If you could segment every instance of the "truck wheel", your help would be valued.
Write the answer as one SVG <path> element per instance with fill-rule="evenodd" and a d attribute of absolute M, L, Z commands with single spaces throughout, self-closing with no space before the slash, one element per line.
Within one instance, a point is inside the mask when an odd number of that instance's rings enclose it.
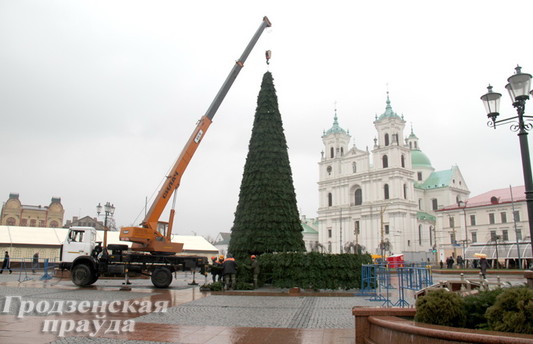
<path fill-rule="evenodd" d="M 158 288 L 166 288 L 171 284 L 172 280 L 172 274 L 170 270 L 164 267 L 160 268 L 155 268 L 151 275 L 151 280 L 154 286 Z"/>
<path fill-rule="evenodd" d="M 87 265 L 83 264 L 79 264 L 75 266 L 74 266 L 71 271 L 71 277 L 74 284 L 78 286 L 86 286 L 91 284 L 95 282 L 97 278 L 95 278 L 95 275 Z"/>

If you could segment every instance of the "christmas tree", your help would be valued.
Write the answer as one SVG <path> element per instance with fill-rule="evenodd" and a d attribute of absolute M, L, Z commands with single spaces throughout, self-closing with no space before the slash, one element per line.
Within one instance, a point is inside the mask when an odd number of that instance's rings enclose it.
<path fill-rule="evenodd" d="M 260 91 L 258 96 L 257 105 L 249 148 L 240 189 L 239 199 L 235 215 L 228 251 L 237 258 L 244 258 L 252 254 L 257 255 L 264 253 L 281 252 L 304 252 L 305 248 L 299 216 L 285 137 L 275 89 L 271 72 L 266 72 L 263 77 Z"/>

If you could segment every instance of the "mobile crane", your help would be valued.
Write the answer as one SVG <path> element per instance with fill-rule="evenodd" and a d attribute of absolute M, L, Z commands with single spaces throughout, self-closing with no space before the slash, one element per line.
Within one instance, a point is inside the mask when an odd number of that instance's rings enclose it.
<path fill-rule="evenodd" d="M 242 54 L 233 67 L 205 114 L 201 117 L 153 202 L 140 227 L 123 227 L 120 232 L 119 240 L 132 242 L 131 252 L 127 245 L 106 245 L 106 233 L 104 233 L 104 245 L 96 241 L 96 229 L 89 227 L 72 227 L 69 231 L 67 238 L 62 246 L 60 269 L 66 269 L 70 270 L 73 283 L 79 286 L 94 284 L 100 275 L 135 272 L 151 276 L 152 283 L 157 287 L 162 288 L 168 287 L 172 280 L 172 272 L 188 269 L 194 270 L 204 267 L 207 263 L 207 257 L 175 255 L 183 251 L 183 243 L 171 243 L 172 227 L 175 211 L 171 209 L 168 223 L 159 220 L 171 197 L 179 187 L 182 176 L 211 123 L 219 107 L 243 66 L 245 61 L 263 32 L 266 28 L 272 25 L 266 16 Z"/>

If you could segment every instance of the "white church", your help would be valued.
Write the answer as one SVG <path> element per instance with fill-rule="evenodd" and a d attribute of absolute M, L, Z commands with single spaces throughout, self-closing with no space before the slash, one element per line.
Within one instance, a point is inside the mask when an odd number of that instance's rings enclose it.
<path fill-rule="evenodd" d="M 355 143 L 351 144 L 351 134 L 339 125 L 336 112 L 332 127 L 323 133 L 322 137 L 324 148 L 319 165 L 319 208 L 317 212 L 318 246 L 326 253 L 354 252 L 355 247 L 361 246 L 369 253 L 379 255 L 403 254 L 406 260 L 417 261 L 435 258 L 436 238 L 435 228 L 436 220 L 436 210 L 444 206 L 467 200 L 470 193 L 458 166 L 451 166 L 449 170 L 435 171 L 427 156 L 422 152 L 420 143 L 412 129 L 406 138 L 404 133 L 406 121 L 393 111 L 388 93 L 385 112 L 375 117 L 374 124 L 376 135 L 371 151 L 358 148 Z"/>

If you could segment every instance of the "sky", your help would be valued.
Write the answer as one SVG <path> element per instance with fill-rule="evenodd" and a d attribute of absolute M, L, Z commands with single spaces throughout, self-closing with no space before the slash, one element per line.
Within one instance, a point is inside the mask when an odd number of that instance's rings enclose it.
<path fill-rule="evenodd" d="M 446 170 L 457 164 L 473 196 L 495 189 L 524 184 L 518 138 L 507 126 L 489 129 L 481 98 L 490 82 L 502 95 L 501 114 L 506 117 L 517 115 L 504 88 L 518 63 L 525 72 L 533 73 L 533 48 L 531 32 L 532 1 L 388 1 L 210 1 L 117 1 L 52 1 L 0 0 L 0 201 L 6 202 L 10 193 L 18 193 L 23 204 L 48 206 L 52 197 L 60 197 L 65 210 L 65 220 L 77 216 L 96 216 L 96 204 L 110 202 L 116 207 L 114 218 L 118 227 L 140 224 L 145 210 L 194 129 L 265 16 L 272 22 L 272 27 L 265 30 L 226 97 L 182 179 L 177 195 L 174 234 L 215 236 L 232 228 L 262 75 L 269 70 L 273 75 L 284 127 L 300 214 L 315 218 L 318 207 L 318 166 L 323 148 L 321 135 L 332 126 L 335 110 L 341 127 L 349 131 L 357 148 L 371 148 L 376 132 L 372 121 L 385 110 L 388 90 L 393 110 L 405 118 L 407 136 L 412 126 L 420 145 L 436 170 Z M 265 50 L 272 50 L 270 65 L 265 64 Z M 526 105 L 526 115 L 533 114 L 533 100 Z"/>

